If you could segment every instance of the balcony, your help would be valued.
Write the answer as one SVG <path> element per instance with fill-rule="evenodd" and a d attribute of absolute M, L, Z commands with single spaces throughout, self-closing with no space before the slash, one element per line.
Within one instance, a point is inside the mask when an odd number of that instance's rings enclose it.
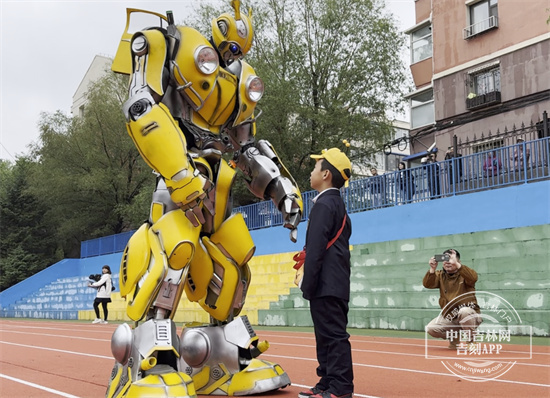
<path fill-rule="evenodd" d="M 484 94 L 478 95 L 472 98 L 466 98 L 466 110 L 472 110 L 492 105 L 501 102 L 501 95 L 500 91 L 495 91 Z"/>
<path fill-rule="evenodd" d="M 469 39 L 489 30 L 491 30 L 498 27 L 498 19 L 496 16 L 492 16 L 487 19 L 480 21 L 469 26 L 463 29 L 463 37 L 465 40 Z"/>

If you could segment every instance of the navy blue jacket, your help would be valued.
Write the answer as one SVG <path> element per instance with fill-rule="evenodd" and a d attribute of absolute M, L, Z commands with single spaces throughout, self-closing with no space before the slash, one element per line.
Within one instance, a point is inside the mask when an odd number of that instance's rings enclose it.
<path fill-rule="evenodd" d="M 304 265 L 304 275 L 301 287 L 304 298 L 308 300 L 321 297 L 331 296 L 340 298 L 349 301 L 350 293 L 350 263 L 349 240 L 352 231 L 350 219 L 347 215 L 346 223 L 340 236 L 328 250 L 326 249 L 327 243 L 335 237 L 342 225 L 346 211 L 344 203 L 340 195 L 340 190 L 330 189 L 318 197 L 310 212 L 306 237 L 306 257 Z"/>

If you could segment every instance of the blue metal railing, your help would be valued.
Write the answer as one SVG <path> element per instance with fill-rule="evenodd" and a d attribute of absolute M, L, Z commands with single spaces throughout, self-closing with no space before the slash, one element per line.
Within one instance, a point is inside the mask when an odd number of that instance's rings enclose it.
<path fill-rule="evenodd" d="M 383 175 L 351 181 L 348 188 L 341 190 L 349 213 L 355 213 L 385 207 L 440 198 L 472 192 L 541 180 L 550 178 L 548 166 L 550 155 L 550 137 L 540 139 L 451 159 L 412 168 L 402 171 L 389 172 Z M 249 230 L 259 229 L 282 224 L 282 216 L 270 200 L 235 208 L 232 213 L 242 212 Z M 317 194 L 314 190 L 302 193 L 304 212 L 303 221 L 307 220 L 312 203 L 311 199 Z"/>
<path fill-rule="evenodd" d="M 420 166 L 401 171 L 390 172 L 379 176 L 350 181 L 349 186 L 341 191 L 349 213 L 355 213 L 379 208 L 428 200 L 546 179 L 549 179 L 550 137 L 531 141 Z M 256 203 L 235 208 L 232 213 L 240 212 L 250 230 L 282 225 L 284 219 L 271 200 Z M 134 231 L 123 233 L 81 242 L 81 258 L 121 252 Z M 312 199 L 317 193 L 313 191 L 302 192 L 304 207 L 303 221 L 307 220 L 312 203 Z"/>

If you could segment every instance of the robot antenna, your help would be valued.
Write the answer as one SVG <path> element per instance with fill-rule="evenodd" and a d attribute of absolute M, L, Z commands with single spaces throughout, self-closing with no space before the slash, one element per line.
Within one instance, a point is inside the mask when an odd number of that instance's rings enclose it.
<path fill-rule="evenodd" d="M 235 12 L 235 18 L 236 20 L 240 20 L 241 19 L 240 12 L 240 0 L 232 0 L 231 2 L 231 6 L 232 6 Z"/>
<path fill-rule="evenodd" d="M 168 11 L 166 12 L 167 18 L 169 25 L 174 25 L 174 18 L 173 13 L 172 11 Z"/>

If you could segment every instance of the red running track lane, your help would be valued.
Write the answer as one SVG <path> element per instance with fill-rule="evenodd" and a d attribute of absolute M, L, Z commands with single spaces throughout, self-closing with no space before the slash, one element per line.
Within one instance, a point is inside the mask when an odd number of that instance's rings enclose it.
<path fill-rule="evenodd" d="M 0 397 L 12 398 L 75 397 L 103 397 L 114 361 L 110 352 L 110 338 L 117 324 L 93 325 L 87 323 L 1 319 L 0 324 Z M 413 339 L 359 336 L 351 336 L 355 377 L 355 397 L 402 397 L 439 398 L 453 394 L 460 397 L 524 397 L 533 398 L 550 396 L 550 346 L 533 346 L 530 354 L 530 346 L 509 345 L 503 350 L 512 358 L 519 358 L 507 373 L 495 380 L 480 382 L 466 380 L 452 374 L 439 359 L 427 359 L 424 339 Z M 312 333 L 261 330 L 257 332 L 259 338 L 269 340 L 271 347 L 262 357 L 282 365 L 291 378 L 292 385 L 285 389 L 259 396 L 267 398 L 297 397 L 299 391 L 316 383 L 315 341 Z M 444 341 L 430 341 L 429 350 L 430 356 L 450 356 Z"/>

